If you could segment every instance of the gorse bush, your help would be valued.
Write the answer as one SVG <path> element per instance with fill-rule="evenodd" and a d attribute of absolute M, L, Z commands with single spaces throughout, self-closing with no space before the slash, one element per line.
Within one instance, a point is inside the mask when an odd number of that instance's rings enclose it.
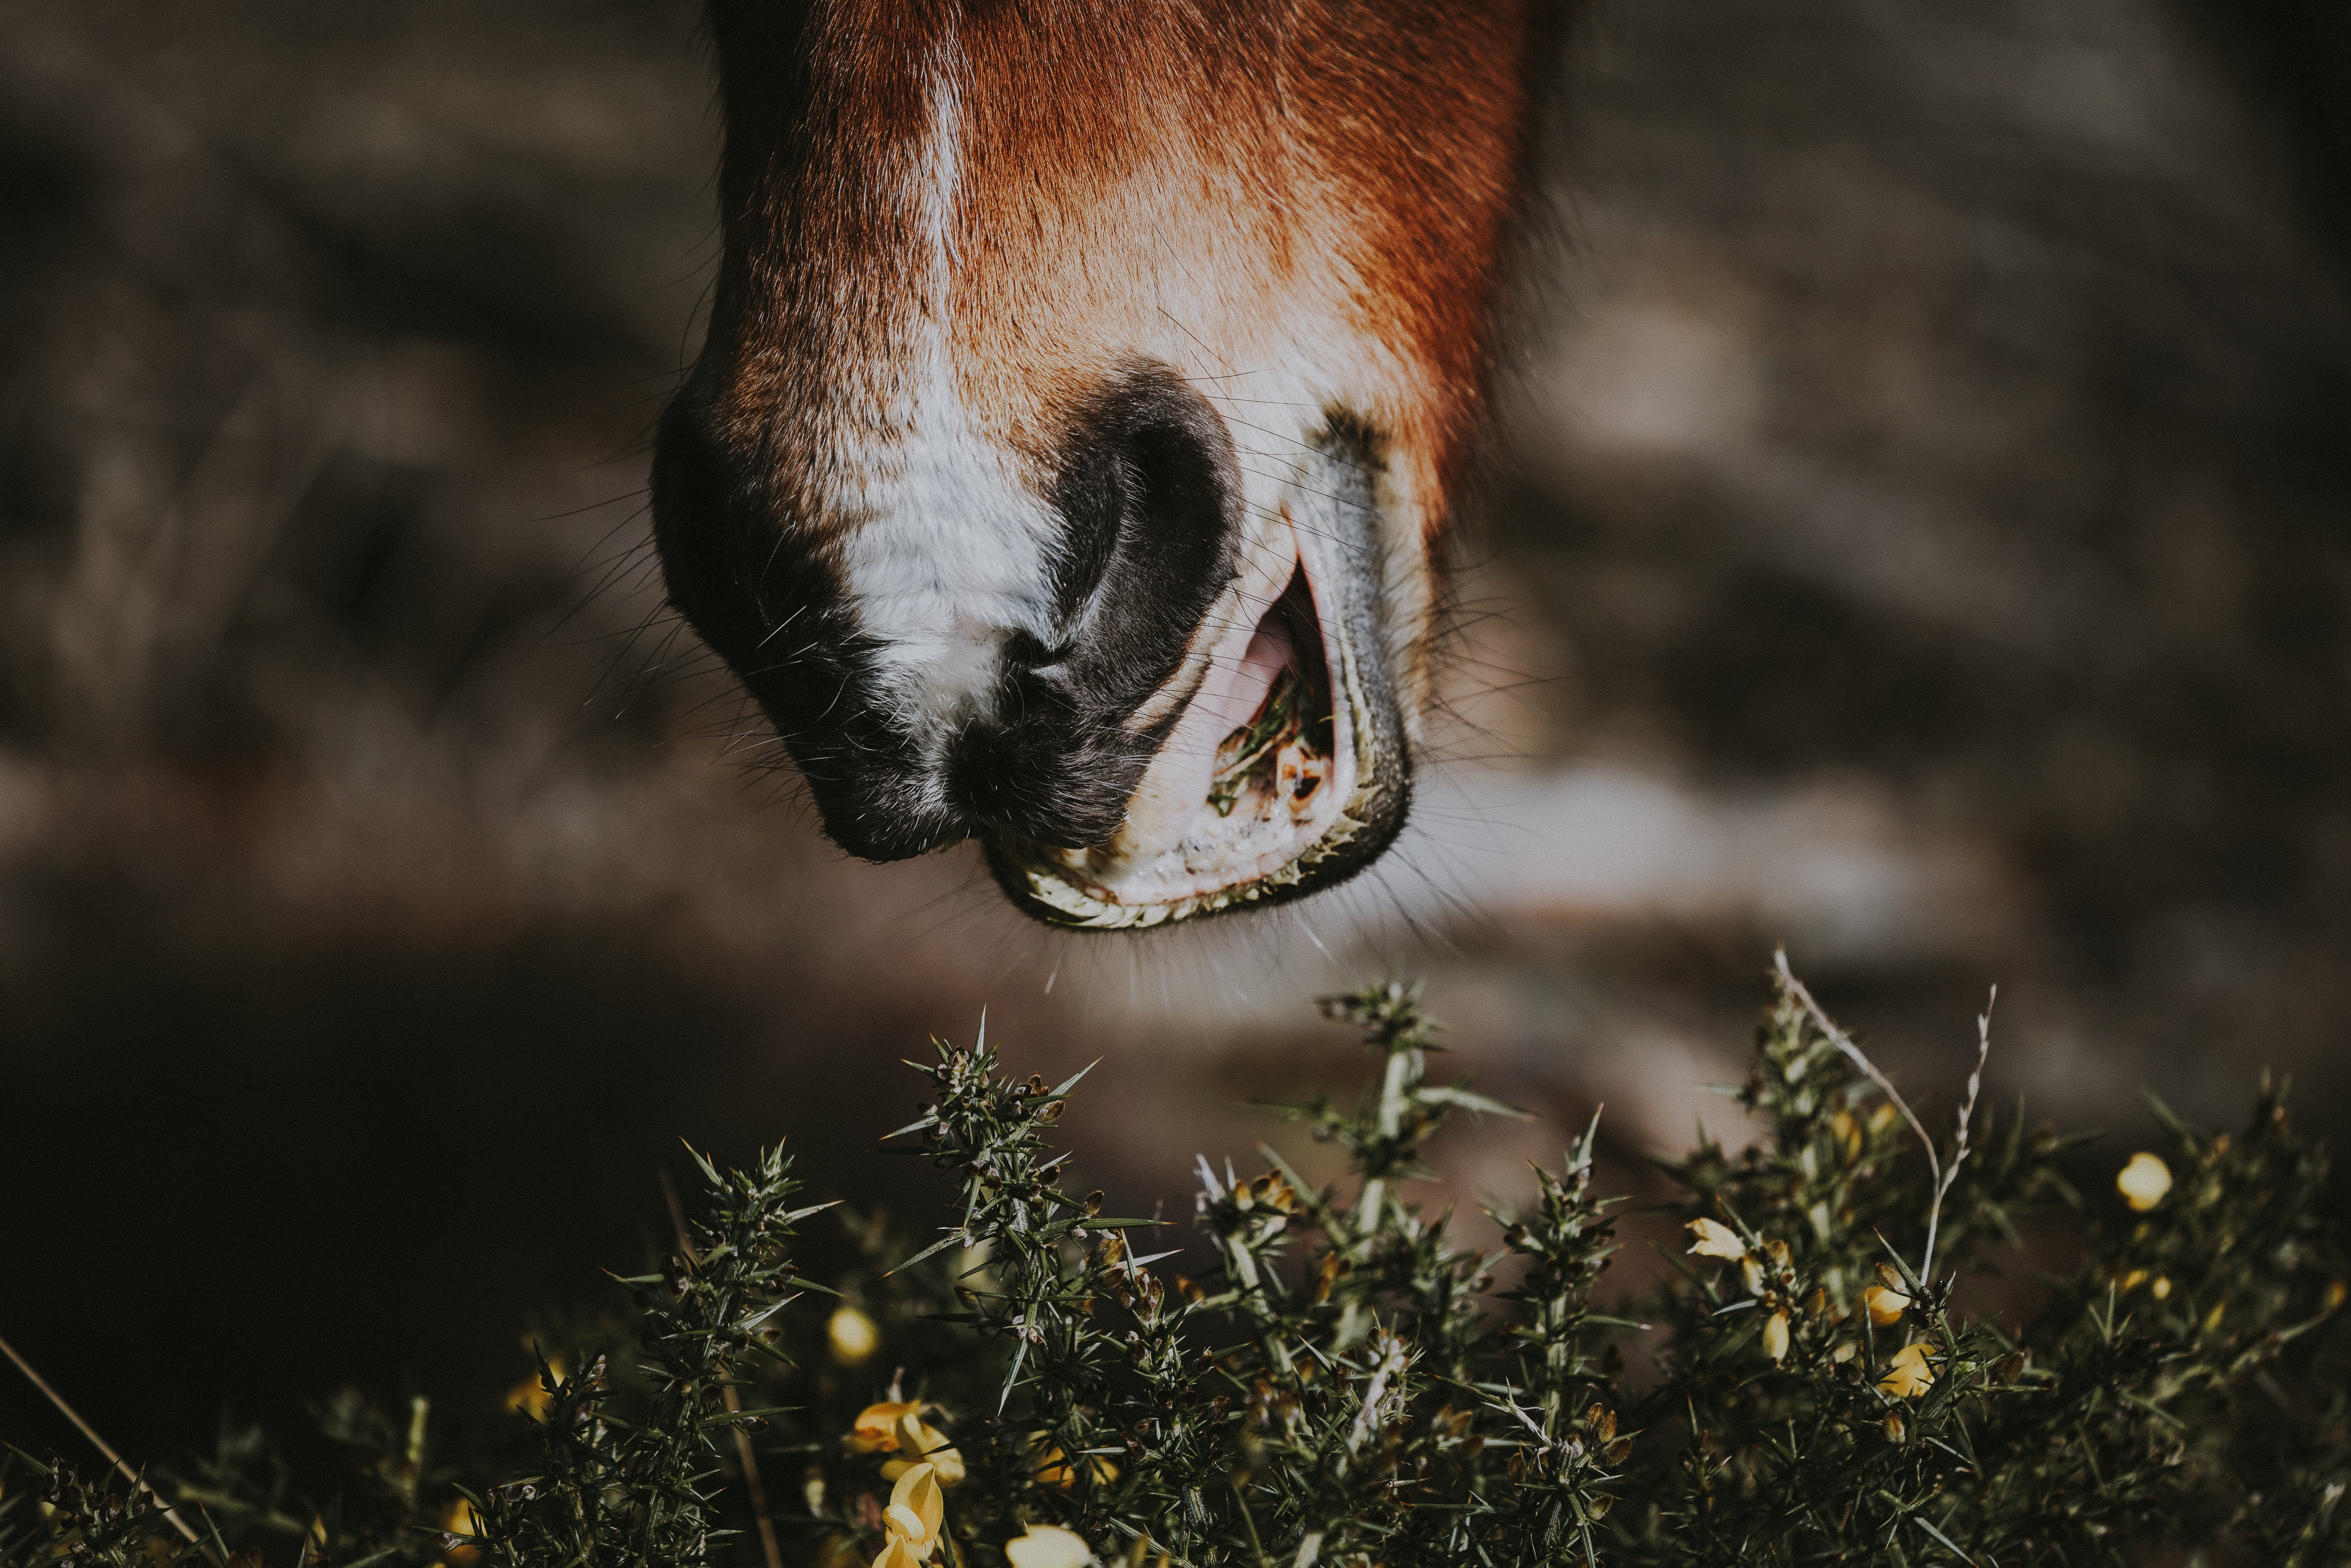
<path fill-rule="evenodd" d="M 329 1507 L 298 1503 L 253 1444 L 141 1490 L 17 1459 L 0 1503 L 0 1563 L 439 1563 L 503 1568 L 796 1561 L 830 1568 L 1077 1568 L 1089 1562 L 1192 1568 L 1395 1568 L 1458 1564 L 2351 1563 L 2344 1251 L 2325 1213 L 2323 1158 L 2294 1134 L 2281 1087 L 2266 1086 L 2242 1132 L 2206 1134 L 2164 1113 L 2165 1142 L 2122 1167 L 2120 1206 L 2083 1201 L 2060 1172 L 2082 1143 L 1966 1102 L 1938 1140 L 1782 966 L 1740 1099 L 1761 1133 L 1741 1153 L 1705 1144 L 1666 1169 L 1681 1189 L 1664 1282 L 1602 1304 L 1621 1202 L 1593 1190 L 1594 1129 L 1585 1129 L 1482 1252 L 1411 1199 L 1428 1141 L 1450 1116 L 1517 1113 L 1428 1073 L 1438 1030 L 1399 981 L 1326 1000 L 1325 1015 L 1360 1029 L 1378 1070 L 1361 1100 L 1281 1108 L 1345 1152 L 1347 1177 L 1316 1186 L 1269 1149 L 1254 1170 L 1199 1165 L 1193 1281 L 1157 1222 L 1103 1215 L 1050 1140 L 1079 1084 L 1018 1077 L 987 1043 L 937 1046 L 924 1113 L 893 1137 L 933 1162 L 950 1187 L 952 1224 L 902 1262 L 878 1223 L 847 1219 L 868 1261 L 820 1285 L 794 1270 L 799 1229 L 816 1220 L 779 1150 L 742 1172 L 707 1166 L 708 1208 L 661 1270 L 627 1281 L 629 1314 L 544 1354 L 528 1464 L 464 1485 L 434 1458 L 421 1402 L 404 1425 L 348 1402 L 328 1413 L 355 1477 Z M 2009 1320 L 1979 1302 L 2033 1210 L 2061 1210 L 2079 1236 L 2080 1262 L 2036 1289 L 2037 1308 Z"/>

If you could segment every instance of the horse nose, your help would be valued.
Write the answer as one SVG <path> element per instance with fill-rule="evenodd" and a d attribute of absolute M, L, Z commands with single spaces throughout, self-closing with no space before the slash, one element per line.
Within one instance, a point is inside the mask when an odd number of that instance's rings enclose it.
<path fill-rule="evenodd" d="M 706 383 L 690 383 L 664 416 L 653 469 L 656 534 L 673 601 L 758 699 L 799 767 L 831 839 L 852 853 L 876 861 L 906 858 L 985 831 L 1077 849 L 1112 836 L 1182 704 L 1151 700 L 1181 674 L 1206 616 L 1235 576 L 1242 507 L 1230 435 L 1208 402 L 1165 365 L 1134 364 L 1109 378 L 1064 421 L 1045 486 L 1020 500 L 1046 525 L 1033 575 L 1015 591 L 982 573 L 961 600 L 953 590 L 967 561 L 919 559 L 954 536 L 935 518 L 864 517 L 887 582 L 921 584 L 926 610 L 876 617 L 854 570 L 841 566 L 841 522 L 823 493 L 776 482 L 756 447 L 744 446 Z M 995 619 L 1016 598 L 1019 613 Z"/>
<path fill-rule="evenodd" d="M 1053 564 L 1055 633 L 1049 641 L 1023 632 L 1008 639 L 994 709 L 964 727 L 945 758 L 948 793 L 975 826 L 1072 848 L 1101 842 L 1115 832 L 1180 704 L 1152 718 L 1137 716 L 1183 667 L 1207 615 L 1236 574 L 1243 508 L 1232 444 L 1224 422 L 1203 396 L 1165 366 L 1141 362 L 1123 370 L 1081 406 L 1064 430 L 1051 503 L 1062 530 Z"/>

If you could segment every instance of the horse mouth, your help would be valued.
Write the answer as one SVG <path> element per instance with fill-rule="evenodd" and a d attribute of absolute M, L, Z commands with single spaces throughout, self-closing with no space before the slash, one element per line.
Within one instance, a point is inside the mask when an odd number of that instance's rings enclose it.
<path fill-rule="evenodd" d="M 1379 856 L 1400 828 L 1409 790 L 1400 725 L 1380 632 L 1377 548 L 1359 520 L 1351 538 L 1315 520 L 1284 518 L 1277 537 L 1290 547 L 1257 575 L 1279 590 L 1243 594 L 1242 602 L 1259 612 L 1235 614 L 1179 683 L 1188 690 L 1115 835 L 1097 845 L 1064 849 L 1007 834 L 987 840 L 990 866 L 1017 905 L 1050 924 L 1088 929 L 1143 928 L 1288 901 L 1343 880 Z"/>

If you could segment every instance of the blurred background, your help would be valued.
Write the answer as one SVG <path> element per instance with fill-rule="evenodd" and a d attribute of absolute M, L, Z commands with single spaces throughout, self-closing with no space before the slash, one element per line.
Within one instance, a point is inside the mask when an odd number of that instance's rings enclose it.
<path fill-rule="evenodd" d="M 1412 838 L 1373 880 L 1289 914 L 1138 942 L 1056 936 L 1007 914 L 968 852 L 873 869 L 831 852 L 738 699 L 664 615 L 641 507 L 650 423 L 695 342 L 714 255 L 708 68 L 689 0 L 16 0 L 0 23 L 0 1330 L 134 1455 L 204 1443 L 225 1404 L 279 1423 L 346 1381 L 484 1414 L 523 1371 L 526 1314 L 584 1301 L 662 1238 L 658 1169 L 789 1135 L 812 1177 L 934 1225 L 920 1163 L 871 1152 L 917 1096 L 900 1059 L 980 1023 L 1024 1072 L 1102 1062 L 1065 1126 L 1116 1208 L 1184 1215 L 1193 1154 L 1243 1155 L 1275 1127 L 1240 1101 L 1357 1078 L 1353 1041 L 1311 1019 L 1311 997 L 1395 961 L 1423 976 L 1468 1071 L 1541 1119 L 1447 1134 L 1452 1192 L 1515 1194 L 1599 1103 L 1619 1190 L 1651 1191 L 1641 1156 L 1741 1128 L 1708 1083 L 1736 1080 L 1775 942 L 1912 1093 L 1948 1109 L 1997 980 L 1992 1087 L 2038 1115 L 2133 1134 L 2142 1084 L 2207 1122 L 2241 1115 L 2264 1067 L 2295 1073 L 2305 1118 L 2342 1127 L 2351 988 L 2351 22 L 2322 0 L 1727 0 L 1598 9 L 1571 58 L 1557 190 L 1571 239 L 1545 258 L 1458 588 L 1447 698 Z M 0 1437 L 39 1449 L 68 1439 L 14 1377 L 0 1375 Z"/>

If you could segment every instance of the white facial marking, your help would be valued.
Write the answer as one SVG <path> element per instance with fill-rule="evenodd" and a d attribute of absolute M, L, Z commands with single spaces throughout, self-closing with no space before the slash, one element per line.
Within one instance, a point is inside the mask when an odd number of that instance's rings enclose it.
<path fill-rule="evenodd" d="M 962 121 L 956 44 L 950 37 L 931 74 L 929 129 L 911 195 L 922 215 L 926 260 L 920 293 L 902 327 L 912 351 L 883 424 L 893 434 L 867 448 L 845 452 L 838 506 L 850 525 L 842 555 L 850 601 L 862 632 L 876 642 L 880 696 L 932 760 L 967 720 L 987 709 L 1004 643 L 1015 629 L 1050 635 L 1050 553 L 1058 530 L 1054 515 L 1024 484 L 1007 451 L 987 438 L 960 394 L 950 352 L 955 277 L 954 221 L 960 188 Z"/>

